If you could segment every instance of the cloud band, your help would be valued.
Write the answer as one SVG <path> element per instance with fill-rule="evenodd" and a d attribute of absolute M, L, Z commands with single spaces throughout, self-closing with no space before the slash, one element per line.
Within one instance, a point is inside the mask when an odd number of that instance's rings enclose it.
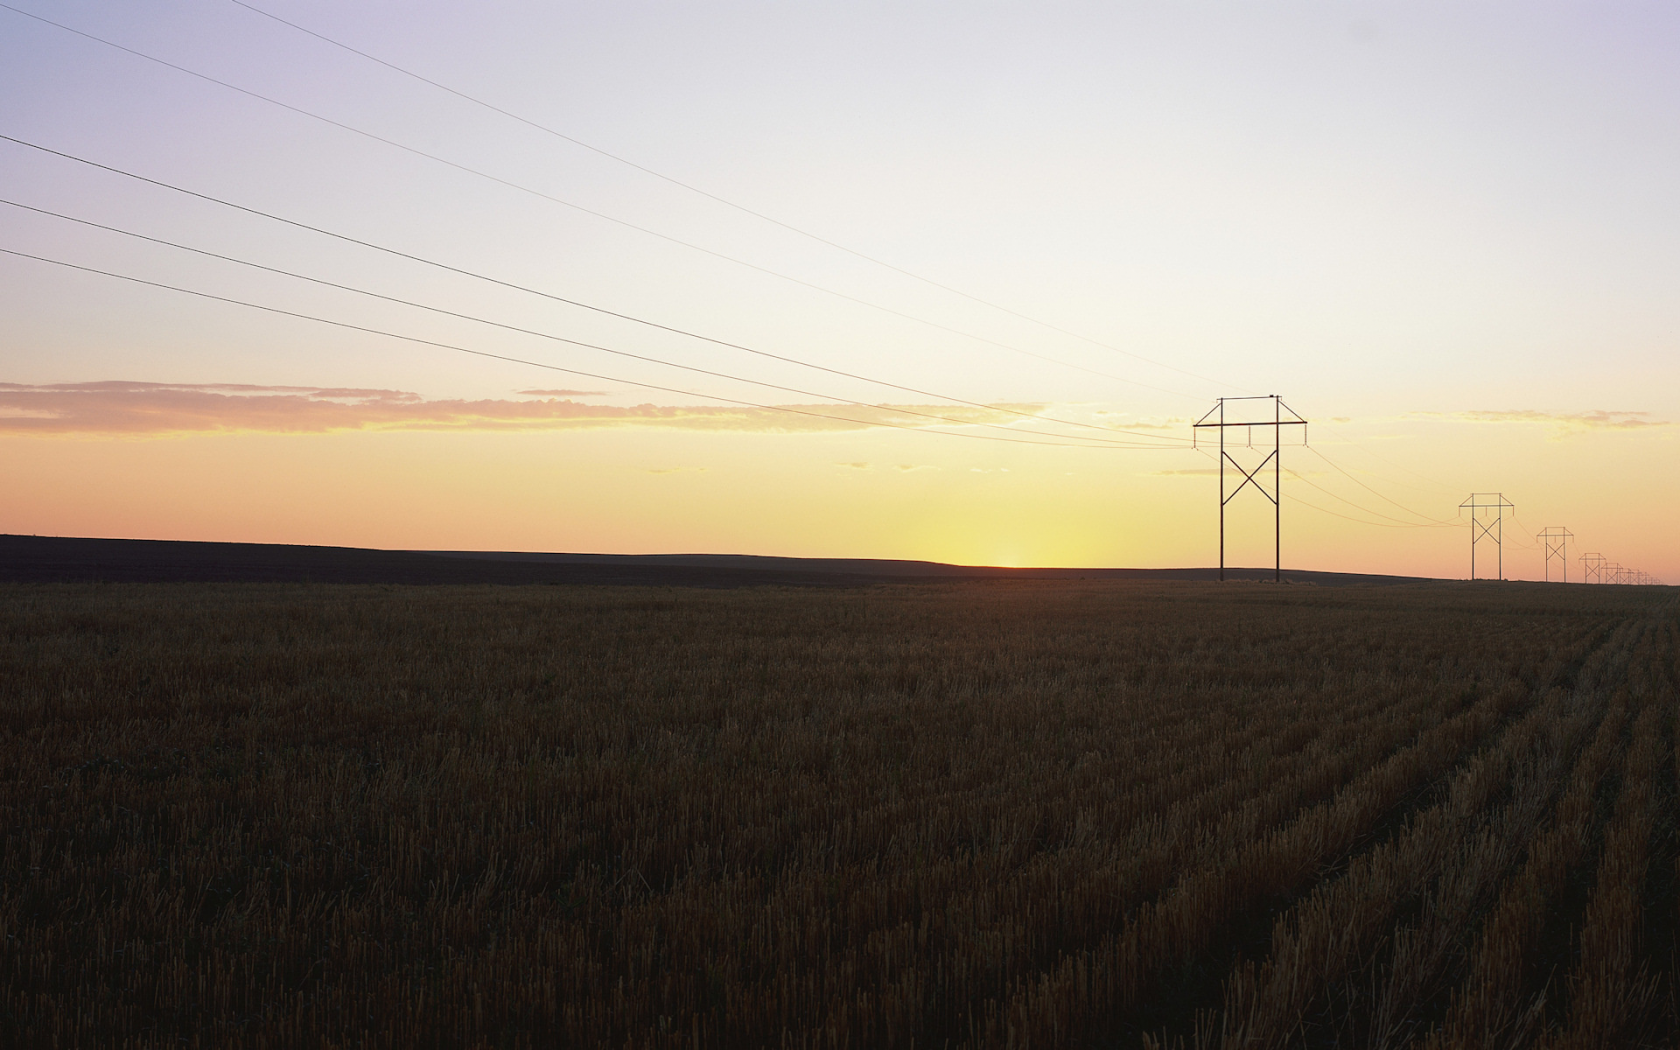
<path fill-rule="evenodd" d="M 0 433 L 149 435 L 249 432 L 300 434 L 376 430 L 565 430 L 639 426 L 702 430 L 788 433 L 860 430 L 878 426 L 919 427 L 942 425 L 942 421 L 914 413 L 932 413 L 965 423 L 1008 423 L 1018 420 L 1013 411 L 1033 411 L 1041 406 L 1013 405 L 993 409 L 945 405 L 860 406 L 823 404 L 764 407 L 697 405 L 600 406 L 580 403 L 561 396 L 536 399 L 429 400 L 415 393 L 397 390 L 232 384 L 183 384 L 105 381 L 85 383 L 33 385 L 0 382 Z"/>

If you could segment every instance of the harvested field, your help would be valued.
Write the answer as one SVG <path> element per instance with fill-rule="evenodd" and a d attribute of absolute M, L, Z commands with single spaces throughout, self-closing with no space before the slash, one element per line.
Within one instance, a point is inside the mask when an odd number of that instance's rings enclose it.
<path fill-rule="evenodd" d="M 1676 793 L 1680 607 L 1670 589 L 1492 584 L 1342 587 L 1010 580 L 802 590 L 201 584 L 0 584 L 0 1041 L 16 1046 L 1231 1047 L 1672 1047 L 1679 1019 Z"/>

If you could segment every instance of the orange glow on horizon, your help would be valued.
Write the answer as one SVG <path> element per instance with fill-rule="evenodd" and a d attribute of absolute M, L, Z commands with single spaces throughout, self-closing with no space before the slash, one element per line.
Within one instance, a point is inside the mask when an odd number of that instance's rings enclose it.
<path fill-rule="evenodd" d="M 1217 559 L 1217 487 L 1191 453 L 984 447 L 893 431 L 794 435 L 615 429 L 566 432 L 366 432 L 313 435 L 221 434 L 166 438 L 0 437 L 0 479 L 12 495 L 0 516 L 0 530 L 16 533 L 324 544 L 400 549 L 478 549 L 624 553 L 712 553 L 881 558 L 1036 567 L 1172 567 L 1213 565 Z M 1528 531 L 1563 523 L 1576 534 L 1577 551 L 1598 550 L 1663 577 L 1680 575 L 1671 554 L 1638 544 L 1665 512 L 1666 494 L 1633 503 L 1641 463 L 1673 449 L 1668 428 L 1550 436 L 1541 428 L 1423 421 L 1391 453 L 1431 448 L 1441 463 L 1471 438 L 1481 441 L 1488 472 L 1516 476 L 1505 561 L 1509 578 L 1539 579 L 1544 569 Z M 1453 577 L 1467 574 L 1467 527 L 1399 528 L 1336 500 L 1332 493 L 1401 519 L 1404 513 L 1297 451 L 1285 463 L 1302 477 L 1285 476 L 1283 559 L 1288 568 Z M 1263 499 L 1243 498 L 1228 507 L 1228 565 L 1266 566 L 1272 562 L 1272 510 Z M 1616 463 L 1585 489 L 1548 490 L 1547 471 L 1527 468 L 1538 443 L 1552 464 Z M 1409 507 L 1427 507 L 1446 522 L 1456 522 L 1451 489 L 1408 491 L 1373 475 L 1369 482 Z M 1325 438 L 1327 454 L 1354 461 L 1352 448 L 1334 449 Z M 1343 511 L 1361 523 L 1320 512 Z"/>

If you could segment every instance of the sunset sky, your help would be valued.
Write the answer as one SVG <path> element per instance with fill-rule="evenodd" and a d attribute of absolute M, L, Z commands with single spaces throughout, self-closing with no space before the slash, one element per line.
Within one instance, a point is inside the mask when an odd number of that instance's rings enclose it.
<path fill-rule="evenodd" d="M 879 557 L 1013 565 L 1183 566 L 1217 559 L 1217 460 L 1190 445 L 1191 425 L 1218 397 L 1277 393 L 1311 425 L 1283 450 L 1285 567 L 1464 577 L 1470 536 L 1458 505 L 1475 490 L 1507 497 L 1505 575 L 1540 579 L 1539 529 L 1568 527 L 1572 581 L 1587 550 L 1680 583 L 1680 10 L 1661 3 L 623 4 L 6 0 L 0 15 L 0 136 L 0 192 L 0 276 L 0 532 L 453 549 Z M 1230 563 L 1271 564 L 1271 505 L 1251 491 L 1230 504 Z M 321 34 L 470 97 L 450 93 L 295 28 Z"/>

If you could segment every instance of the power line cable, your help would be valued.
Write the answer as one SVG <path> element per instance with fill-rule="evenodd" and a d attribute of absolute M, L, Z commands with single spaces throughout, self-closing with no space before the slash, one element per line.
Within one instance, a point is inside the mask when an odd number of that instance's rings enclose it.
<path fill-rule="evenodd" d="M 1519 535 L 1523 537 L 1514 544 L 1518 549 L 1526 551 L 1537 551 L 1541 549 L 1541 544 L 1534 542 L 1531 538 L 1533 530 L 1522 521 L 1513 510 L 1510 516 L 1519 529 Z"/>
<path fill-rule="evenodd" d="M 1384 527 L 1427 528 L 1453 528 L 1458 527 L 1458 523 L 1437 520 L 1426 523 L 1413 522 L 1402 519 L 1377 511 L 1348 499 L 1318 484 L 1291 468 L 1280 468 L 1298 480 L 1339 501 L 1363 513 L 1384 519 L 1392 524 Z M 1325 462 L 1336 469 L 1341 470 L 1334 463 L 1325 458 Z M 1210 453 L 1206 453 L 1210 459 L 1217 459 Z M 1350 479 L 1358 483 L 1358 479 L 1348 475 Z M 1367 524 L 1381 524 L 1377 522 L 1363 522 Z M 1410 513 L 1414 513 L 1407 508 L 1401 507 Z M 1348 520 L 1361 520 L 1351 518 Z"/>
<path fill-rule="evenodd" d="M 229 0 L 238 6 L 316 39 L 507 118 L 740 212 L 798 235 L 954 295 L 1089 344 L 1206 382 L 1216 383 L 1220 381 L 1101 341 L 1021 312 L 917 273 L 791 224 L 614 153 L 413 71 L 241 0 Z"/>
<path fill-rule="evenodd" d="M 1429 483 L 1433 487 L 1443 492 L 1454 492 L 1458 490 L 1387 457 L 1377 452 L 1373 449 L 1347 436 L 1345 431 L 1335 424 L 1326 422 L 1320 425 L 1328 428 L 1340 435 L 1343 441 L 1386 463 Z"/>
<path fill-rule="evenodd" d="M 1328 465 L 1361 487 L 1405 512 L 1420 518 L 1432 525 L 1445 525 L 1454 524 L 1441 519 L 1433 518 L 1426 514 L 1414 510 L 1389 497 L 1358 478 L 1331 460 L 1315 447 L 1308 445 L 1309 449 Z"/>
<path fill-rule="evenodd" d="M 248 206 L 9 135 L 0 133 L 0 139 L 96 169 L 302 230 L 491 284 L 690 338 L 864 381 L 938 397 L 942 396 L 807 362 L 643 318 L 477 272 Z M 1187 439 L 1139 433 L 1121 428 L 1057 419 L 1060 423 L 1155 440 L 1182 443 Z"/>
<path fill-rule="evenodd" d="M 808 281 L 689 242 L 521 184 L 276 99 L 2 2 L 1 8 L 223 88 L 442 165 L 715 258 L 822 293 L 951 334 L 1119 382 L 1189 398 L 1198 396 L 1086 367 L 946 325 Z"/>
<path fill-rule="evenodd" d="M 479 323 L 504 330 L 604 352 L 646 362 L 805 396 L 827 398 L 865 407 L 876 408 L 880 406 L 779 384 L 769 383 L 626 351 L 610 348 L 397 297 L 183 244 L 0 198 L 1 204 L 214 259 L 441 315 Z M 899 408 L 903 412 L 965 426 L 980 426 L 1017 433 L 1006 426 Z M 1044 418 L 1027 412 L 965 400 L 960 402 L 971 407 L 1034 419 Z M 1081 435 L 1057 435 L 1126 448 L 1166 448 L 1171 446 L 1143 446 Z M 864 380 L 937 399 L 942 395 L 876 380 Z M 826 371 L 834 370 L 808 365 Z"/>
<path fill-rule="evenodd" d="M 1302 499 L 1297 494 L 1289 493 L 1288 498 L 1293 502 L 1330 516 L 1369 526 L 1389 528 L 1418 528 L 1435 527 L 1407 522 L 1372 511 L 1352 502 L 1309 480 L 1290 468 L 1281 468 L 1297 479 L 1363 512 L 1387 518 L 1387 521 L 1372 521 L 1331 510 Z M 1216 456 L 1198 448 L 1209 460 L 1218 461 Z M 1285 494 L 1280 491 L 1279 499 Z"/>
<path fill-rule="evenodd" d="M 1371 509 L 1346 498 L 1314 482 L 1290 468 L 1282 468 L 1300 481 L 1363 513 L 1385 519 L 1389 522 L 1394 523 L 1394 527 L 1423 528 L 1457 527 L 1444 522 L 1427 524 L 1406 521 Z"/>
<path fill-rule="evenodd" d="M 1296 495 L 1291 494 L 1289 498 L 1292 502 L 1330 516 L 1369 526 L 1389 528 L 1402 528 L 1410 526 L 1391 524 L 1383 522 L 1369 521 L 1327 509 L 1305 500 Z"/>
<path fill-rule="evenodd" d="M 1112 449 L 1112 445 L 1076 444 L 1064 441 L 1046 441 L 957 432 L 878 421 L 862 420 L 783 405 L 771 405 L 580 370 L 393 332 L 159 282 L 11 249 L 0 247 L 0 253 L 159 289 L 172 291 L 204 299 L 253 309 L 277 315 L 316 322 L 344 329 L 598 380 L 686 396 L 716 400 L 736 405 L 850 423 L 865 427 L 881 426 L 917 432 L 974 439 L 1069 448 Z M 876 406 L 852 403 L 858 407 L 875 408 L 885 411 L 904 411 L 893 406 Z"/>

